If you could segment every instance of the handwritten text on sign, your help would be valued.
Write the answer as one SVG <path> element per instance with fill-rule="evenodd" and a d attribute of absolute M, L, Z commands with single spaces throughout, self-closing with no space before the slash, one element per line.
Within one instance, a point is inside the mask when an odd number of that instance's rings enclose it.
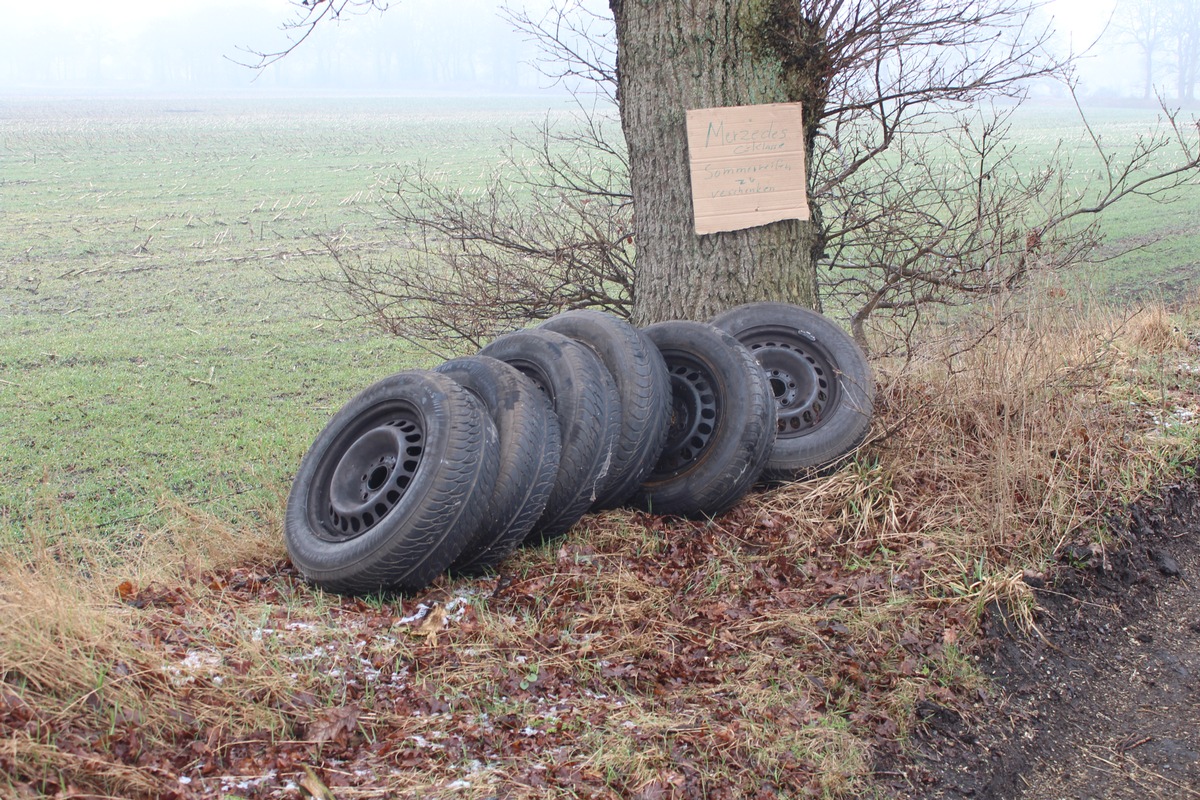
<path fill-rule="evenodd" d="M 809 219 L 803 129 L 800 103 L 787 103 L 688 110 L 687 123 L 692 191 L 696 234 L 704 234 L 743 229 L 786 219 Z"/>

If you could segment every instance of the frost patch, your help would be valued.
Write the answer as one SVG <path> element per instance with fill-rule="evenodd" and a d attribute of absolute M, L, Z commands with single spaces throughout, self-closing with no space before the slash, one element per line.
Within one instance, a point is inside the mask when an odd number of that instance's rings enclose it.
<path fill-rule="evenodd" d="M 192 684 L 199 678 L 207 678 L 218 684 L 223 680 L 219 669 L 223 663 L 222 659 L 219 655 L 191 649 L 180 663 L 172 665 L 165 665 L 161 668 L 170 683 L 177 687 Z"/>
<path fill-rule="evenodd" d="M 1155 426 L 1161 428 L 1169 428 L 1175 425 L 1182 424 L 1186 425 L 1195 424 L 1200 415 L 1200 410 L 1177 405 L 1172 411 L 1164 415 L 1160 410 L 1148 409 L 1144 412 Z"/>

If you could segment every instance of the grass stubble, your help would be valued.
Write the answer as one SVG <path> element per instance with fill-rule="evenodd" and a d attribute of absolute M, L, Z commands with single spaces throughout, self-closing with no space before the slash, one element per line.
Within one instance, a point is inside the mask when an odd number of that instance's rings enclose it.
<path fill-rule="evenodd" d="M 985 714 L 990 689 L 976 667 L 979 616 L 997 601 L 1022 625 L 1035 626 L 1037 608 L 1025 576 L 1052 573 L 1064 543 L 1106 545 L 1127 504 L 1191 467 L 1196 456 L 1197 315 L 1195 298 L 1121 310 L 1048 285 L 981 305 L 952 322 L 928 323 L 909 358 L 877 360 L 877 418 L 869 441 L 837 472 L 753 495 L 725 517 L 694 523 L 621 510 L 588 517 L 563 539 L 517 553 L 494 577 L 442 580 L 417 597 L 340 598 L 306 586 L 285 559 L 279 515 L 288 475 L 308 441 L 344 396 L 415 357 L 349 328 L 325 327 L 259 267 L 304 250 L 315 217 L 373 190 L 393 156 L 374 127 L 368 142 L 287 140 L 284 159 L 259 172 L 238 157 L 252 133 L 200 118 L 192 146 L 229 148 L 203 157 L 145 148 L 157 135 L 134 125 L 117 156 L 93 161 L 123 169 L 55 183 L 37 176 L 30 152 L 69 177 L 88 167 L 87 153 L 112 143 L 85 126 L 51 143 L 8 132 L 5 162 L 30 168 L 25 203 L 32 247 L 9 242 L 0 287 L 13 302 L 1 317 L 4 408 L 22 429 L 6 445 L 0 579 L 0 794 L 21 797 L 588 797 L 862 797 L 932 706 Z M 185 192 L 179 163 L 209 164 L 219 154 L 229 174 L 207 208 L 169 208 L 207 195 Z M 332 181 L 324 195 L 297 200 L 313 169 Z M 159 199 L 136 194 L 149 167 L 161 169 Z M 47 231 L 65 220 L 81 232 L 61 240 Z M 238 188 L 239 173 L 266 183 Z"/>

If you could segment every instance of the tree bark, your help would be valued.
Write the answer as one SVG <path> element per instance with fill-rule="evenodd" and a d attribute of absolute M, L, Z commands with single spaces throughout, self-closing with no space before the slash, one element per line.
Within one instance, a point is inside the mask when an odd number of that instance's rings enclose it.
<path fill-rule="evenodd" d="M 817 208 L 811 221 L 782 221 L 741 231 L 699 236 L 694 232 L 685 118 L 687 109 L 782 102 L 802 102 L 809 155 L 827 92 L 827 59 L 823 32 L 801 16 L 801 3 L 785 0 L 611 0 L 618 41 L 618 87 L 622 124 L 628 147 L 635 218 L 636 244 L 634 322 L 643 325 L 667 319 L 706 319 L 724 309 L 750 301 L 777 300 L 819 309 L 815 266 L 823 251 L 824 241 Z"/>

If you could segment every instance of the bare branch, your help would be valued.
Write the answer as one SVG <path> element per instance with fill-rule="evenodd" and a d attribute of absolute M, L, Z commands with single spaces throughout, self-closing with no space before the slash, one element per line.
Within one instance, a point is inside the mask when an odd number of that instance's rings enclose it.
<path fill-rule="evenodd" d="M 611 16 L 592 9 L 579 0 L 554 4 L 539 17 L 534 17 L 524 8 L 505 3 L 501 7 L 504 18 L 537 46 L 540 56 L 532 65 L 554 83 L 564 85 L 577 99 L 586 94 L 597 95 L 609 104 L 616 105 L 616 47 L 615 30 Z"/>
<path fill-rule="evenodd" d="M 388 0 L 301 0 L 291 3 L 294 9 L 294 18 L 283 23 L 282 28 L 287 34 L 288 46 L 276 51 L 262 52 L 246 48 L 241 49 L 254 59 L 247 62 L 235 62 L 245 67 L 262 70 L 288 56 L 305 42 L 322 23 L 338 21 L 347 16 L 366 14 L 372 11 L 386 11 L 389 6 Z"/>

